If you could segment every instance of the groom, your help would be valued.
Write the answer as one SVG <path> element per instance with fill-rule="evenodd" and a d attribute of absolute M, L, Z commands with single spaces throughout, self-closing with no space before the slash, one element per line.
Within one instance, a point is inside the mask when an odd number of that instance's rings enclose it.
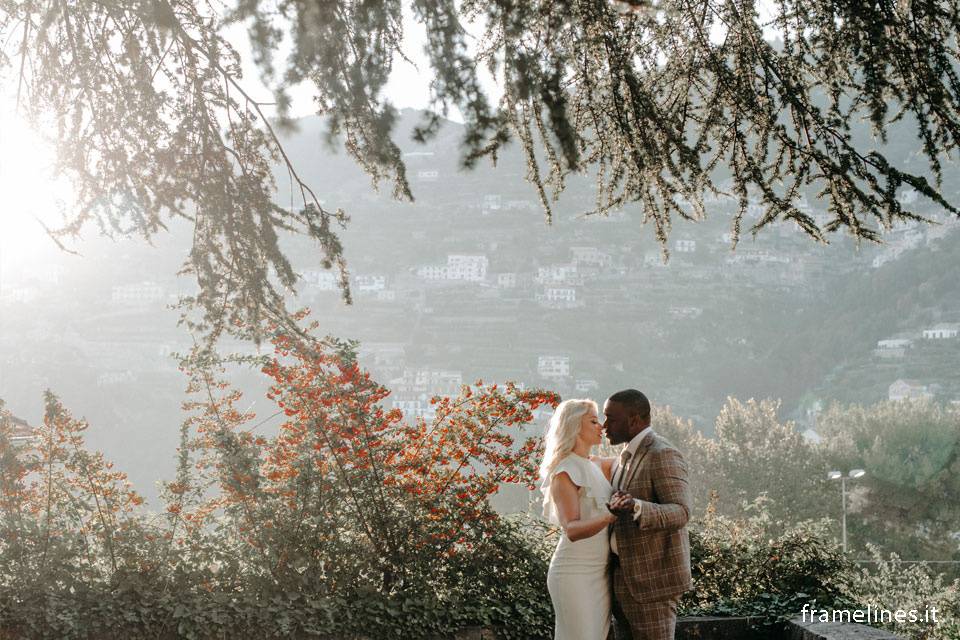
<path fill-rule="evenodd" d="M 691 576 L 688 533 L 686 528 L 691 508 L 686 465 L 680 453 L 667 441 L 651 429 L 651 406 L 645 395 L 633 388 L 612 394 L 604 406 L 606 434 L 612 445 L 625 444 L 612 476 L 613 489 L 634 499 L 614 511 L 620 517 L 612 527 L 610 541 L 614 560 L 613 583 L 615 627 L 617 639 L 648 640 L 673 640 L 675 631 L 677 606 L 682 593 L 691 588 Z M 616 493 L 610 502 L 623 502 Z"/>

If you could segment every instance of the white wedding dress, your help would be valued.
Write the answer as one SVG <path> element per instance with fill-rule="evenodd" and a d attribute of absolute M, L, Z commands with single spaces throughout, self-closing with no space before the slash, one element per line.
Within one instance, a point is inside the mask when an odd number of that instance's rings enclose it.
<path fill-rule="evenodd" d="M 555 612 L 555 640 L 606 640 L 611 622 L 611 600 L 608 567 L 610 553 L 608 531 L 604 528 L 592 537 L 572 542 L 563 533 L 552 557 L 547 576 L 548 589 Z M 559 526 L 559 518 L 549 490 L 551 480 L 556 473 L 566 472 L 579 490 L 580 519 L 585 519 L 606 513 L 606 505 L 612 493 L 611 486 L 598 466 L 586 458 L 572 453 L 561 461 L 541 486 L 544 496 L 544 516 L 551 522 Z"/>

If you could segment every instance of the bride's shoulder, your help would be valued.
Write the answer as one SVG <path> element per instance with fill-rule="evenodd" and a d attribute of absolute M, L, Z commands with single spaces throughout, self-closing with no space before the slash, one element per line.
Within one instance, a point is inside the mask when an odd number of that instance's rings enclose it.
<path fill-rule="evenodd" d="M 616 459 L 612 457 L 605 457 L 593 455 L 588 459 L 595 465 L 600 468 L 607 480 L 611 479 L 613 465 Z"/>
<path fill-rule="evenodd" d="M 580 456 L 571 453 L 559 461 L 556 466 L 557 471 L 572 469 L 581 470 L 590 464 L 588 460 Z"/>
<path fill-rule="evenodd" d="M 569 480 L 577 487 L 582 487 L 588 482 L 589 476 L 588 466 L 593 466 L 585 459 L 572 454 L 558 461 L 553 467 L 547 478 L 544 481 L 543 486 L 552 485 L 561 475 L 566 475 Z"/>

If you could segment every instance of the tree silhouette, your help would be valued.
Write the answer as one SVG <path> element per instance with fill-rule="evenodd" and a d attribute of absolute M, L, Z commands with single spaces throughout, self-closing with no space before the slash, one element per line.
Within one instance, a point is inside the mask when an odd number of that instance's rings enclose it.
<path fill-rule="evenodd" d="M 518 139 L 527 161 L 528 175 L 550 220 L 551 205 L 572 173 L 596 174 L 596 214 L 637 205 L 664 245 L 675 217 L 697 221 L 706 215 L 703 196 L 727 194 L 736 204 L 731 223 L 736 238 L 751 201 L 764 210 L 751 232 L 777 221 L 796 224 L 817 241 L 840 229 L 870 240 L 898 220 L 919 217 L 896 198 L 905 187 L 957 214 L 941 192 L 944 162 L 954 157 L 960 132 L 960 79 L 955 68 L 960 10 L 956 2 L 837 2 L 830 0 L 689 0 L 534 2 L 455 0 L 309 2 L 239 0 L 228 5 L 180 0 L 81 0 L 66 4 L 42 0 L 0 0 L 0 70 L 17 85 L 18 108 L 58 142 L 60 170 L 75 181 L 80 202 L 62 228 L 50 230 L 59 239 L 93 222 L 108 232 L 153 237 L 174 217 L 194 223 L 196 239 L 185 267 L 200 283 L 199 295 L 187 302 L 203 312 L 191 321 L 213 333 L 236 324 L 290 319 L 282 294 L 297 278 L 278 242 L 278 233 L 305 233 L 321 245 L 326 266 L 339 268 L 346 298 L 350 294 L 336 229 L 347 221 L 343 210 L 327 211 L 289 162 L 273 128 L 289 116 L 288 86 L 310 81 L 331 136 L 342 136 L 348 151 L 375 181 L 389 181 L 397 198 L 413 198 L 393 132 L 397 113 L 383 92 L 395 61 L 402 56 L 404 5 L 426 29 L 432 107 L 413 133 L 420 142 L 435 136 L 444 115 L 456 107 L 465 119 L 462 165 L 497 156 L 509 140 Z M 271 123 L 262 105 L 245 92 L 237 54 L 222 31 L 234 23 L 248 27 L 256 63 L 275 90 L 280 119 Z M 285 164 L 301 202 L 290 211 L 274 204 L 271 162 Z M 888 133 L 918 141 L 923 166 L 907 171 L 907 159 L 886 150 Z M 832 218 L 820 224 L 795 202 L 806 191 L 820 194 Z M 501 80 L 504 96 L 494 105 L 478 78 L 485 65 Z M 465 23 L 480 24 L 483 34 L 472 51 Z M 274 54 L 285 38 L 291 45 L 289 56 L 279 61 Z"/>

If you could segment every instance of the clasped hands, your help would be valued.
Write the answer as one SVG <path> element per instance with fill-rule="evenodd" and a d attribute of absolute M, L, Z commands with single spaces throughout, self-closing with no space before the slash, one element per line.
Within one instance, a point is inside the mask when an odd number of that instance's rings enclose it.
<path fill-rule="evenodd" d="M 618 517 L 622 515 L 632 514 L 634 510 L 634 498 L 628 493 L 617 489 L 612 495 L 606 506 L 610 513 Z"/>

